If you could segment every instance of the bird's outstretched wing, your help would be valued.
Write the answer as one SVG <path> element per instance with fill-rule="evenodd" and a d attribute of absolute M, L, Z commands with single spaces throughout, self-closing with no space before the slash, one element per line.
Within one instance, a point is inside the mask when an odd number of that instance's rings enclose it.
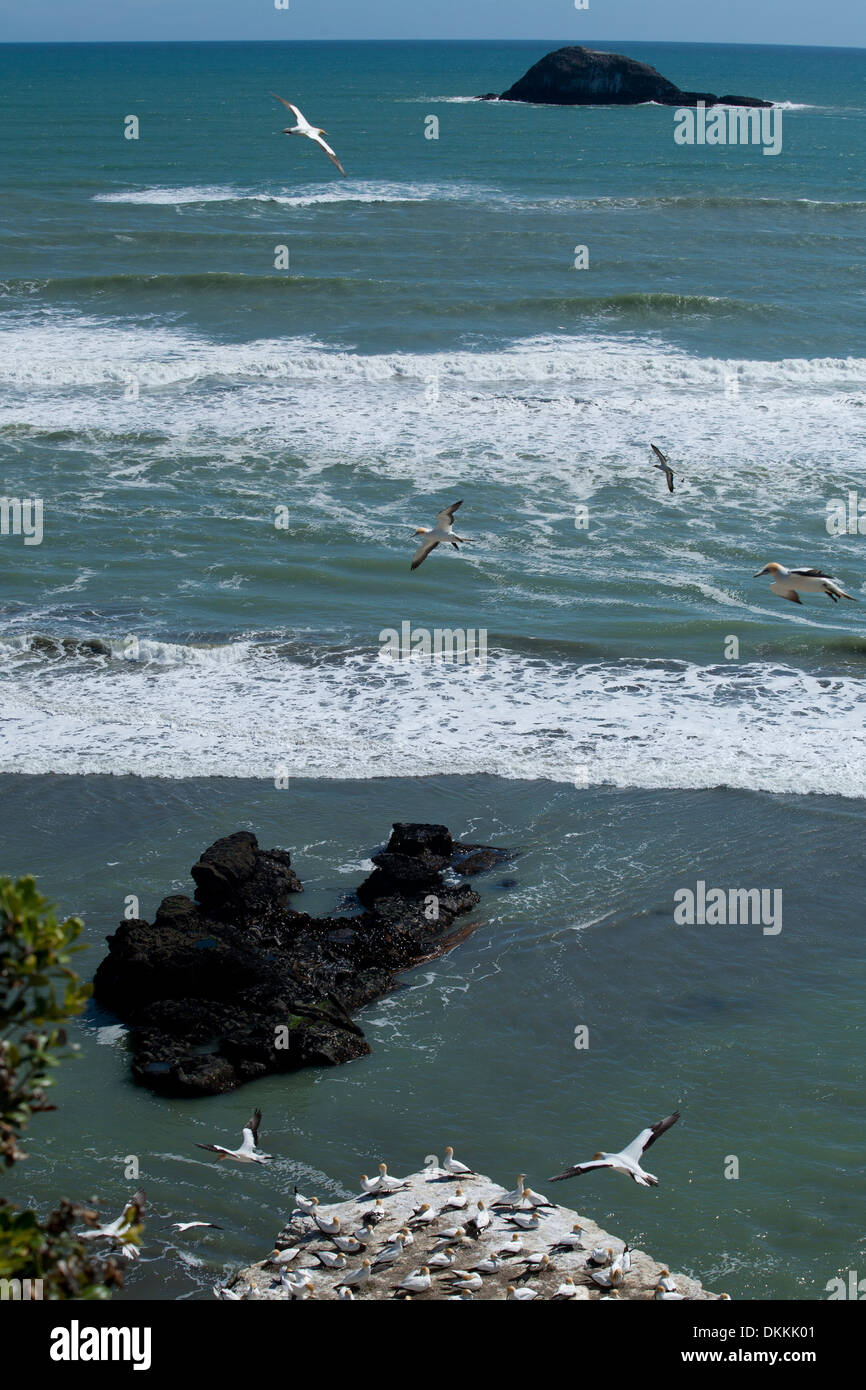
<path fill-rule="evenodd" d="M 593 1160 L 572 1166 L 561 1173 L 547 1180 L 552 1181 L 558 1181 L 568 1179 L 581 1174 L 592 1169 L 611 1166 L 608 1160 Z"/>
<path fill-rule="evenodd" d="M 252 1136 L 253 1142 L 256 1146 L 258 1143 L 258 1135 L 262 1117 L 262 1113 L 260 1109 L 256 1109 L 244 1129 L 249 1130 Z"/>
<path fill-rule="evenodd" d="M 655 444 L 651 444 L 651 449 L 663 465 L 667 465 L 668 459 Z"/>
<path fill-rule="evenodd" d="M 438 546 L 439 542 L 435 540 L 432 541 L 425 539 L 416 551 L 414 555 L 409 569 L 413 571 L 421 565 L 429 553 Z"/>
<path fill-rule="evenodd" d="M 322 148 L 332 162 L 337 168 L 343 177 L 347 177 L 344 169 L 334 151 L 320 135 L 314 137 L 315 142 Z"/>
<path fill-rule="evenodd" d="M 290 102 L 271 91 L 271 94 L 294 114 L 299 124 L 304 125 L 308 124 L 299 109 Z"/>
<path fill-rule="evenodd" d="M 644 1152 L 664 1133 L 677 1122 L 680 1117 L 680 1111 L 675 1111 L 670 1115 L 643 1132 L 643 1141 L 641 1151 Z"/>
<path fill-rule="evenodd" d="M 672 472 L 667 469 L 665 473 L 668 489 L 670 493 L 674 493 L 674 476 Z"/>
<path fill-rule="evenodd" d="M 444 509 L 437 514 L 436 519 L 437 526 L 444 528 L 453 523 L 453 518 L 456 511 L 462 504 L 462 499 L 448 508 Z"/>
<path fill-rule="evenodd" d="M 789 573 L 806 577 L 812 577 L 831 578 L 833 577 L 816 568 L 796 568 L 789 571 Z"/>

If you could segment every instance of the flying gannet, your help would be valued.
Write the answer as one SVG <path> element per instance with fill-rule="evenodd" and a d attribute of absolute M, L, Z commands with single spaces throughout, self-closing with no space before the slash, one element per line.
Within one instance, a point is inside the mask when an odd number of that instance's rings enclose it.
<path fill-rule="evenodd" d="M 323 138 L 326 133 L 323 129 L 312 126 L 297 107 L 271 91 L 273 96 L 292 112 L 296 119 L 297 123 L 294 127 L 286 128 L 280 133 L 302 136 L 309 138 L 319 145 L 339 171 L 343 177 L 347 177 L 343 168 L 334 151 Z"/>
<path fill-rule="evenodd" d="M 597 1168 L 607 1167 L 630 1177 L 641 1186 L 658 1186 L 658 1179 L 640 1166 L 640 1160 L 644 1152 L 668 1129 L 678 1121 L 681 1112 L 677 1111 L 650 1127 L 644 1128 L 624 1150 L 614 1153 L 600 1152 L 590 1161 L 575 1165 L 552 1177 L 550 1181 L 561 1181 Z"/>
<path fill-rule="evenodd" d="M 85 1240 L 106 1238 L 120 1243 L 120 1253 L 126 1258 L 135 1260 L 139 1253 L 137 1245 L 125 1239 L 140 1222 L 145 1205 L 145 1190 L 139 1189 L 131 1197 L 120 1216 L 113 1221 L 99 1226 L 89 1227 L 76 1233 L 78 1239 Z"/>
<path fill-rule="evenodd" d="M 855 601 L 854 597 L 842 589 L 834 579 L 818 569 L 812 568 L 802 568 L 788 569 L 775 562 L 770 562 L 753 577 L 760 577 L 766 574 L 773 574 L 774 580 L 769 587 L 772 592 L 795 603 L 802 603 L 798 592 L 815 593 L 824 593 L 836 603 L 840 597 Z"/>
<path fill-rule="evenodd" d="M 666 478 L 667 486 L 670 493 L 674 493 L 674 474 L 668 463 L 668 459 L 654 443 L 650 445 L 659 462 L 651 466 L 663 472 Z"/>
<path fill-rule="evenodd" d="M 195 1143 L 197 1147 L 216 1153 L 219 1160 L 230 1159 L 245 1163 L 264 1163 L 272 1159 L 273 1155 L 256 1152 L 258 1145 L 258 1133 L 262 1117 L 261 1109 L 256 1109 L 252 1117 L 242 1131 L 243 1139 L 241 1146 L 236 1151 L 220 1145 Z"/>
<path fill-rule="evenodd" d="M 458 537 L 453 531 L 453 518 L 456 511 L 462 504 L 462 499 L 448 508 L 444 509 L 437 514 L 435 528 L 416 527 L 414 533 L 425 537 L 414 555 L 410 567 L 413 571 L 419 567 L 427 556 L 441 543 L 450 544 L 455 550 L 459 550 L 458 542 L 465 543 L 469 538 Z M 446 1148 L 446 1159 L 442 1169 L 453 1174 L 455 1172 L 467 1174 L 471 1171 L 461 1165 L 456 1168 L 449 1167 L 448 1157 L 449 1153 L 453 1155 L 453 1150 Z"/>
<path fill-rule="evenodd" d="M 194 1221 L 172 1223 L 171 1228 L 172 1229 L 182 1233 L 194 1228 L 209 1228 L 221 1230 L 224 1228 L 212 1222 L 193 1220 Z"/>

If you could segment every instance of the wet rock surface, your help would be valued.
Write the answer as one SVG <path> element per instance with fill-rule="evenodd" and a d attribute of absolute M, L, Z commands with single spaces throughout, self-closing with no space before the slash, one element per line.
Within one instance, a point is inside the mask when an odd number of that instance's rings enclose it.
<path fill-rule="evenodd" d="M 682 90 L 651 66 L 619 54 L 594 50 L 581 46 L 567 46 L 551 52 L 534 65 L 498 99 L 540 104 L 575 105 L 630 105 L 652 102 L 673 106 L 696 106 L 701 100 L 709 106 L 717 104 L 764 107 L 773 105 L 761 99 Z M 497 99 L 488 94 L 481 99 Z"/>
<path fill-rule="evenodd" d="M 376 869 L 357 890 L 361 913 L 317 919 L 290 906 L 289 899 L 303 890 L 285 849 L 261 850 L 253 833 L 239 830 L 210 846 L 191 870 L 196 898 L 173 894 L 162 901 L 152 924 L 140 919 L 125 920 L 108 940 L 109 952 L 96 971 L 94 998 L 131 1025 L 132 1073 L 136 1081 L 166 1095 L 215 1095 L 264 1075 L 311 1065 L 337 1065 L 368 1053 L 371 1047 L 350 1014 L 395 987 L 398 973 L 450 949 L 469 933 L 453 924 L 478 904 L 479 896 L 462 878 L 505 862 L 506 852 L 488 847 L 455 844 L 445 826 L 398 823 L 385 849 L 372 856 Z"/>

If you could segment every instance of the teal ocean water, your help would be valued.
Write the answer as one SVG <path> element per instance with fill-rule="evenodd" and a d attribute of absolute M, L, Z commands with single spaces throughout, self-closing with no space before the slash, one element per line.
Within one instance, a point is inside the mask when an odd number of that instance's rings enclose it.
<path fill-rule="evenodd" d="M 567 1194 L 596 1218 L 735 1296 L 816 1298 L 839 1269 L 855 1268 L 862 1230 L 853 1111 L 861 1081 L 861 919 L 866 635 L 860 605 L 785 604 L 752 575 L 770 560 L 823 568 L 864 601 L 863 535 L 828 531 L 828 508 L 866 496 L 866 322 L 864 318 L 866 51 L 618 44 L 685 88 L 749 93 L 779 102 L 784 148 L 677 146 L 670 108 L 563 109 L 480 102 L 558 44 L 542 42 L 0 46 L 5 215 L 0 236 L 0 494 L 44 501 L 42 544 L 0 535 L 0 694 L 5 871 L 38 871 L 44 892 L 87 918 L 93 968 L 130 892 L 148 915 L 212 838 L 243 825 L 294 851 L 316 907 L 332 907 L 396 819 L 431 819 L 519 851 L 513 890 L 486 881 L 473 939 L 368 1013 L 374 1056 L 339 1072 L 299 1076 L 200 1104 L 163 1102 L 130 1087 L 122 1040 L 100 1045 L 96 1013 L 80 1026 L 85 1058 L 63 1074 L 64 1109 L 34 1125 L 33 1158 L 14 1182 L 40 1203 L 63 1190 L 123 1199 L 118 1154 L 148 1152 L 145 1183 L 160 1211 L 203 1207 L 230 1230 L 222 1245 L 145 1262 L 129 1281 L 131 1296 L 200 1296 L 217 1268 L 258 1255 L 295 1181 L 337 1193 L 380 1154 L 399 1170 L 450 1141 L 509 1184 L 523 1166 L 537 1187 L 562 1162 L 617 1141 L 681 1103 L 685 1121 L 656 1151 L 664 1187 L 648 1195 L 612 1178 Z M 673 927 L 673 893 L 696 883 L 784 889 L 784 929 Z M 258 1184 L 200 1166 L 189 1143 L 215 1125 L 232 1132 L 253 1098 L 265 1109 L 268 1146 L 287 1160 Z M 381 633 L 401 627 L 487 631 L 487 664 L 383 660 Z M 461 554 L 438 550 L 411 575 L 412 529 L 460 497 Z M 326 128 L 348 178 L 308 142 L 288 138 L 275 90 Z M 672 496 L 651 466 L 650 441 L 667 451 L 679 479 Z M 582 1021 L 599 1041 L 581 1056 L 571 1042 Z M 741 1156 L 739 1181 L 720 1178 L 725 1154 Z"/>

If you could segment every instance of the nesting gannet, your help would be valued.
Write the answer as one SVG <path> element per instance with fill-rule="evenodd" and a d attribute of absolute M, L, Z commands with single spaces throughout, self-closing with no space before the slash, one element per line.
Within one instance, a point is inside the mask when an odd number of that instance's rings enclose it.
<path fill-rule="evenodd" d="M 428 1265 L 432 1268 L 449 1268 L 453 1263 L 456 1256 L 452 1247 L 445 1247 L 428 1256 Z"/>
<path fill-rule="evenodd" d="M 402 1234 L 398 1232 L 377 1254 L 373 1262 L 374 1268 L 395 1263 L 403 1253 L 404 1245 Z"/>
<path fill-rule="evenodd" d="M 419 567 L 427 556 L 441 543 L 449 544 L 459 551 L 458 542 L 464 543 L 469 539 L 457 536 L 453 531 L 453 515 L 462 504 L 462 499 L 448 508 L 444 509 L 437 514 L 435 528 L 416 527 L 414 533 L 425 538 L 414 554 L 410 567 L 413 571 Z M 457 1168 L 449 1167 L 448 1155 L 453 1153 L 453 1149 L 446 1149 L 446 1159 L 443 1167 L 446 1172 L 467 1174 L 471 1171 L 460 1164 Z"/>
<path fill-rule="evenodd" d="M 676 1284 L 672 1277 L 667 1267 L 662 1267 L 657 1281 L 657 1285 L 667 1291 L 676 1291 Z"/>
<path fill-rule="evenodd" d="M 549 1255 L 538 1252 L 528 1252 L 524 1258 L 526 1262 L 518 1275 L 514 1279 L 515 1284 L 524 1283 L 534 1275 L 544 1273 L 550 1265 Z"/>
<path fill-rule="evenodd" d="M 521 1238 L 517 1232 L 512 1237 L 510 1242 L 498 1248 L 497 1253 L 500 1258 L 512 1258 L 523 1254 L 523 1244 Z"/>
<path fill-rule="evenodd" d="M 674 1290 L 668 1290 L 662 1287 L 662 1285 L 657 1285 L 654 1292 L 654 1299 L 657 1301 L 683 1301 L 687 1299 L 687 1296 Z"/>
<path fill-rule="evenodd" d="M 534 1209 L 548 1208 L 552 1209 L 554 1205 L 541 1195 L 535 1192 L 530 1187 L 524 1187 L 522 1195 L 522 1205 L 530 1207 Z"/>
<path fill-rule="evenodd" d="M 281 1282 L 286 1291 L 291 1299 L 296 1300 L 304 1300 L 313 1297 L 315 1292 L 315 1285 L 309 1280 L 290 1280 L 284 1275 Z"/>
<path fill-rule="evenodd" d="M 452 1279 L 452 1289 L 467 1289 L 472 1291 L 476 1291 L 482 1287 L 483 1281 L 481 1274 L 474 1271 L 454 1271 L 448 1276 L 444 1276 Z"/>
<path fill-rule="evenodd" d="M 85 1229 L 76 1233 L 77 1239 L 84 1240 L 106 1238 L 120 1243 L 120 1253 L 126 1258 L 135 1260 L 139 1253 L 137 1245 L 126 1239 L 135 1227 L 139 1225 L 146 1202 L 146 1195 L 144 1189 L 139 1189 L 133 1194 L 120 1216 L 111 1222 Z"/>
<path fill-rule="evenodd" d="M 408 1188 L 410 1184 L 404 1180 L 395 1178 L 389 1175 L 387 1171 L 387 1166 L 384 1162 L 379 1164 L 379 1176 L 376 1191 L 384 1195 L 388 1195 L 399 1190 Z"/>
<path fill-rule="evenodd" d="M 431 1284 L 430 1268 L 426 1265 L 413 1271 L 408 1275 L 397 1285 L 392 1287 L 396 1296 L 406 1293 L 416 1293 L 428 1291 Z"/>
<path fill-rule="evenodd" d="M 609 1168 L 629 1176 L 641 1186 L 658 1186 L 658 1179 L 640 1166 L 640 1159 L 645 1151 L 668 1129 L 678 1121 L 681 1112 L 677 1111 L 654 1125 L 643 1129 L 626 1148 L 619 1152 L 600 1152 L 590 1161 L 576 1165 L 552 1177 L 550 1181 L 561 1181 L 597 1168 Z"/>
<path fill-rule="evenodd" d="M 317 1204 L 312 1214 L 313 1219 L 319 1231 L 328 1236 L 335 1236 L 341 1234 L 341 1222 L 339 1217 L 335 1216 L 330 1218 L 320 1215 L 318 1211 L 318 1199 L 312 1199 Z"/>
<path fill-rule="evenodd" d="M 788 569 L 775 562 L 770 562 L 753 577 L 760 577 L 766 574 L 773 574 L 774 580 L 769 587 L 772 592 L 795 603 L 802 603 L 798 592 L 815 593 L 825 593 L 835 604 L 840 597 L 856 602 L 854 597 L 842 589 L 832 577 L 815 568 L 802 568 Z"/>
<path fill-rule="evenodd" d="M 591 1279 L 599 1286 L 605 1288 L 613 1288 L 619 1286 L 622 1282 L 624 1278 L 623 1268 L 617 1262 L 609 1267 L 610 1268 L 591 1271 Z"/>
<path fill-rule="evenodd" d="M 375 1204 L 364 1213 L 362 1219 L 362 1226 L 366 1228 L 372 1228 L 385 1218 L 386 1212 L 381 1198 L 377 1198 Z"/>
<path fill-rule="evenodd" d="M 295 1207 L 305 1215 L 312 1216 L 317 1203 L 317 1199 L 309 1199 L 299 1192 L 298 1188 L 294 1187 Z"/>
<path fill-rule="evenodd" d="M 539 1217 L 535 1211 L 524 1211 L 516 1210 L 504 1219 L 507 1224 L 515 1226 L 522 1230 L 537 1230 L 539 1226 Z"/>
<path fill-rule="evenodd" d="M 497 1272 L 502 1266 L 502 1257 L 497 1255 L 489 1255 L 476 1264 L 472 1266 L 472 1271 L 484 1274 L 492 1274 Z"/>
<path fill-rule="evenodd" d="M 278 1267 L 278 1268 L 286 1266 L 294 1260 L 301 1251 L 301 1246 L 297 1245 L 296 1246 L 287 1248 L 281 1251 L 275 1249 L 268 1258 L 267 1263 Z"/>
<path fill-rule="evenodd" d="M 224 1228 L 212 1222 L 193 1220 L 194 1221 L 172 1223 L 171 1228 L 182 1233 L 194 1228 L 209 1228 L 222 1230 Z"/>
<path fill-rule="evenodd" d="M 310 124 L 296 106 L 271 91 L 273 96 L 292 112 L 296 119 L 297 123 L 294 127 L 284 129 L 281 133 L 308 137 L 320 146 L 334 165 L 336 166 L 343 177 L 347 177 L 343 168 L 333 149 L 327 143 L 323 137 L 327 132 Z"/>
<path fill-rule="evenodd" d="M 655 444 L 650 445 L 659 462 L 651 466 L 663 472 L 666 478 L 667 485 L 669 492 L 674 493 L 674 474 L 668 463 L 667 458 Z"/>
<path fill-rule="evenodd" d="M 593 1248 L 587 1259 L 586 1263 L 588 1267 L 594 1267 L 607 1266 L 613 1263 L 614 1256 L 614 1252 L 612 1247 L 597 1246 Z"/>
<path fill-rule="evenodd" d="M 212 1290 L 214 1295 L 217 1299 L 231 1301 L 241 1301 L 244 1295 L 230 1288 L 223 1286 L 213 1285 Z"/>
<path fill-rule="evenodd" d="M 379 1176 L 373 1179 L 368 1178 L 367 1174 L 362 1174 L 360 1179 L 362 1192 L 367 1195 L 371 1195 L 379 1191 L 379 1184 L 380 1180 Z"/>
<path fill-rule="evenodd" d="M 335 1287 L 338 1289 L 342 1287 L 356 1287 L 364 1283 L 369 1279 L 371 1270 L 371 1261 L 365 1257 L 362 1262 L 360 1267 L 346 1275 L 341 1279 Z"/>
<path fill-rule="evenodd" d="M 468 1196 L 464 1194 L 462 1188 L 458 1187 L 451 1198 L 440 1208 L 440 1214 L 444 1213 L 451 1210 L 465 1210 L 468 1204 Z"/>
<path fill-rule="evenodd" d="M 572 1299 L 577 1296 L 577 1287 L 572 1276 L 570 1275 L 565 1278 L 563 1283 L 559 1285 L 552 1297 L 552 1301 L 560 1301 Z"/>
<path fill-rule="evenodd" d="M 465 1227 L 461 1226 L 444 1228 L 435 1233 L 435 1238 L 439 1243 L 440 1248 L 447 1244 L 451 1244 L 460 1245 L 468 1243 Z"/>
<path fill-rule="evenodd" d="M 505 1206 L 513 1207 L 519 1205 L 522 1201 L 525 1188 L 524 1178 L 525 1174 L 518 1174 L 517 1187 L 496 1200 L 493 1204 L 494 1207 Z"/>
<path fill-rule="evenodd" d="M 343 1253 L 350 1254 L 356 1254 L 363 1253 L 367 1246 L 355 1236 L 351 1235 L 345 1236 L 341 1235 L 331 1236 L 333 1244 Z"/>
<path fill-rule="evenodd" d="M 490 1226 L 492 1218 L 483 1201 L 478 1200 L 475 1214 L 466 1222 L 466 1231 L 472 1238 L 477 1240 L 483 1231 Z"/>
<path fill-rule="evenodd" d="M 196 1143 L 196 1147 L 217 1153 L 218 1160 L 229 1159 L 245 1163 L 264 1163 L 272 1159 L 273 1155 L 256 1152 L 258 1145 L 258 1133 L 262 1117 L 261 1109 L 256 1109 L 242 1132 L 242 1144 L 238 1149 L 232 1150 L 221 1145 Z"/>
<path fill-rule="evenodd" d="M 345 1300 L 354 1301 L 354 1295 L 352 1292 L 351 1288 L 344 1286 L 339 1286 L 337 1289 L 337 1298 L 340 1300 Z"/>
<path fill-rule="evenodd" d="M 341 1270 L 345 1268 L 347 1264 L 347 1259 L 345 1254 L 332 1252 L 326 1249 L 318 1250 L 312 1252 L 313 1256 L 323 1267 L 333 1270 Z"/>
<path fill-rule="evenodd" d="M 412 1211 L 414 1212 L 406 1224 L 410 1227 L 417 1226 L 421 1226 L 432 1223 L 438 1215 L 426 1201 Z"/>
<path fill-rule="evenodd" d="M 584 1249 L 582 1238 L 582 1229 L 579 1224 L 575 1223 L 571 1232 L 565 1234 L 554 1244 L 550 1248 L 550 1253 L 565 1253 L 571 1251 L 580 1250 Z"/>
<path fill-rule="evenodd" d="M 537 1298 L 539 1294 L 538 1290 L 532 1289 L 528 1285 L 518 1288 L 510 1284 L 507 1288 L 506 1298 L 510 1300 L 528 1301 Z"/>

